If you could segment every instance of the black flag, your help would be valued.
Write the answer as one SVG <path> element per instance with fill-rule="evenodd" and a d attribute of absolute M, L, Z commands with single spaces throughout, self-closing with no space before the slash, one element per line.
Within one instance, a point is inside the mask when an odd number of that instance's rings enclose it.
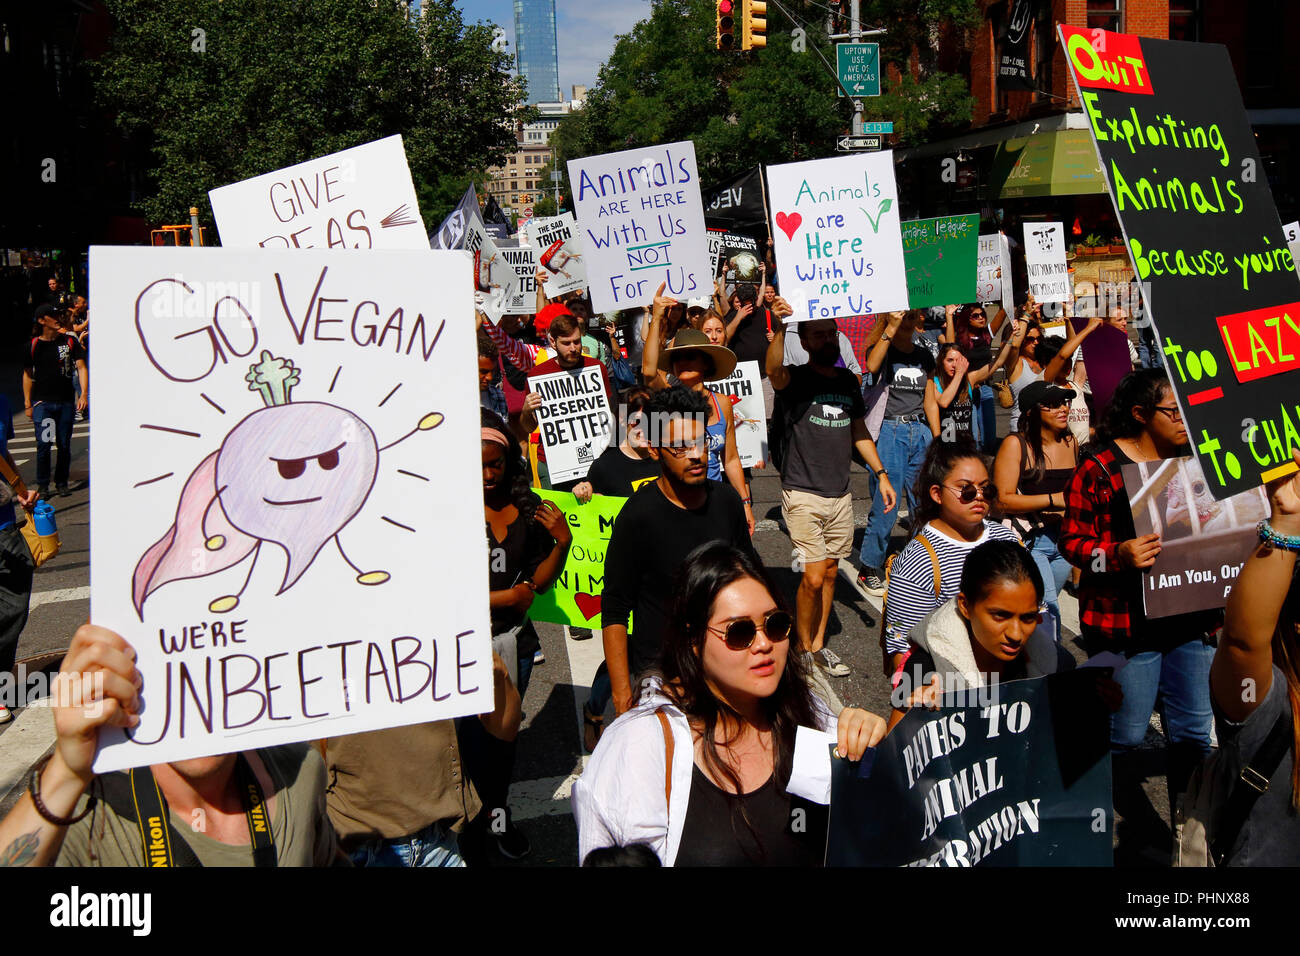
<path fill-rule="evenodd" d="M 479 217 L 479 208 L 474 185 L 471 184 L 457 206 L 430 237 L 430 247 L 436 249 L 459 249 L 463 248 L 467 228 L 472 217 Z"/>

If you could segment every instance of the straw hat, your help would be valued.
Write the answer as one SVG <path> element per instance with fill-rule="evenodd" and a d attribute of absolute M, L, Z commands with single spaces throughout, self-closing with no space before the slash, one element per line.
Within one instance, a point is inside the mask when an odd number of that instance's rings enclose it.
<path fill-rule="evenodd" d="M 678 331 L 667 348 L 661 351 L 661 364 L 666 368 L 671 368 L 674 358 L 674 353 L 697 352 L 708 355 L 714 366 L 714 374 L 706 377 L 704 381 L 717 381 L 725 379 L 734 371 L 737 361 L 734 352 L 724 346 L 713 345 L 704 333 L 690 328 L 685 328 Z"/>

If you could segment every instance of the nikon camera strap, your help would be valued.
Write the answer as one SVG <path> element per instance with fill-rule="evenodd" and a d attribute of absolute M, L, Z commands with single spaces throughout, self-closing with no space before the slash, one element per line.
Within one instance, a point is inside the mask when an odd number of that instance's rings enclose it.
<path fill-rule="evenodd" d="M 152 867 L 197 867 L 202 865 L 193 851 L 171 824 L 169 808 L 148 766 L 131 769 L 124 780 L 120 774 L 104 777 L 105 800 L 120 817 L 136 822 L 140 832 L 146 865 Z M 262 789 L 245 757 L 241 753 L 236 759 L 235 778 L 248 825 L 255 867 L 276 867 L 278 856 Z"/>

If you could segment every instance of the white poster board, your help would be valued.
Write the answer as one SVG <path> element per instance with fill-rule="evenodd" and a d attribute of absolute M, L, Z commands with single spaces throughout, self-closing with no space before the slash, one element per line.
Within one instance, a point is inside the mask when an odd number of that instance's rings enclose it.
<path fill-rule="evenodd" d="M 843 318 L 909 308 L 892 151 L 768 166 L 768 193 L 772 211 L 776 261 L 780 264 L 781 292 L 794 310 L 788 322 Z"/>
<path fill-rule="evenodd" d="M 1300 273 L 1300 221 L 1295 221 L 1284 225 L 1284 234 L 1290 251 L 1292 255 L 1294 267 L 1299 275 Z"/>
<path fill-rule="evenodd" d="M 709 256 L 694 146 L 688 141 L 570 160 L 568 166 L 577 221 L 582 232 L 592 302 L 595 312 L 610 312 L 651 304 L 657 289 L 664 283 L 666 295 L 682 300 L 712 293 L 713 281 L 708 274 Z"/>
<path fill-rule="evenodd" d="M 765 407 L 758 363 L 754 361 L 739 362 L 730 376 L 725 380 L 706 383 L 706 387 L 720 396 L 726 397 L 732 402 L 737 448 L 743 468 L 764 467 L 769 455 Z"/>
<path fill-rule="evenodd" d="M 1039 303 L 1068 302 L 1072 296 L 1066 253 L 1063 222 L 1025 222 L 1023 226 L 1023 238 L 1029 289 Z"/>
<path fill-rule="evenodd" d="M 504 314 L 510 311 L 508 307 L 513 300 L 518 282 L 515 269 L 507 260 L 482 222 L 476 218 L 467 223 L 464 248 L 471 254 L 475 298 L 486 315 L 495 322 Z"/>
<path fill-rule="evenodd" d="M 1010 242 L 1005 233 L 999 232 L 999 243 L 1002 281 L 1001 291 L 1002 307 L 1008 319 L 1014 318 L 1014 274 L 1011 264 Z"/>
<path fill-rule="evenodd" d="M 586 290 L 587 276 L 582 249 L 582 240 L 572 213 L 566 213 L 556 217 L 531 219 L 527 225 L 526 236 L 529 243 L 537 249 L 538 264 L 549 274 L 544 284 L 544 290 L 549 299 L 556 299 L 575 291 Z"/>
<path fill-rule="evenodd" d="M 516 315 L 535 314 L 537 306 L 536 287 L 537 257 L 536 247 L 524 245 L 510 246 L 502 245 L 500 240 L 497 244 L 501 258 L 514 270 L 515 282 L 512 295 L 503 302 L 503 313 Z"/>
<path fill-rule="evenodd" d="M 613 428 L 613 419 L 600 365 L 594 364 L 576 370 L 528 376 L 529 389 L 542 397 L 541 405 L 536 411 L 538 426 L 545 451 L 547 468 L 552 485 L 585 477 L 591 466 L 608 445 Z"/>
<path fill-rule="evenodd" d="M 979 235 L 977 257 L 977 287 L 976 302 L 993 302 L 1002 299 L 1002 284 L 1003 278 L 1000 233 Z"/>
<path fill-rule="evenodd" d="M 222 245 L 233 248 L 426 249 L 430 246 L 399 134 L 209 191 L 209 197 Z"/>
<path fill-rule="evenodd" d="M 89 255 L 94 299 L 107 314 L 123 316 L 122 332 L 99 343 L 105 373 L 96 381 L 96 410 L 102 417 L 91 445 L 91 619 L 133 644 L 144 679 L 142 723 L 128 736 L 120 729 L 102 732 L 96 772 L 474 714 L 493 708 L 487 547 L 478 506 L 482 493 L 474 327 L 453 317 L 470 312 L 467 254 L 445 251 L 350 252 L 94 247 Z"/>

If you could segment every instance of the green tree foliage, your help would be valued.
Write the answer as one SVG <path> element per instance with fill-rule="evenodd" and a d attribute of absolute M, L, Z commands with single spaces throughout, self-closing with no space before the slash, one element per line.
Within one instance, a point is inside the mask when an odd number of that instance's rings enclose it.
<path fill-rule="evenodd" d="M 836 96 L 834 45 L 825 36 L 825 5 L 789 0 L 781 2 L 805 30 L 805 43 L 794 42 L 795 24 L 771 1 L 767 3 L 768 46 L 748 53 L 715 50 L 714 0 L 654 0 L 651 15 L 620 37 L 583 109 L 563 118 L 551 139 L 561 170 L 568 159 L 656 143 L 693 140 L 703 181 L 717 180 L 759 163 L 772 164 L 834 155 L 836 139 L 849 130 L 852 117 L 850 100 Z M 924 141 L 938 132 L 969 122 L 973 101 L 963 76 L 940 69 L 962 47 L 980 15 L 975 0 L 864 0 L 863 25 L 883 25 L 890 31 L 881 38 L 883 62 L 907 64 L 899 79 L 886 74 L 881 97 L 864 100 L 864 119 L 893 119 L 902 145 Z"/>
<path fill-rule="evenodd" d="M 193 204 L 210 220 L 206 194 L 210 189 L 400 132 L 426 222 L 432 228 L 450 210 L 478 171 L 500 163 L 515 146 L 515 127 L 528 117 L 520 107 L 522 84 L 512 75 L 510 54 L 492 49 L 492 25 L 465 23 L 452 0 L 426 0 L 417 19 L 402 2 L 343 0 L 195 0 L 182 4 L 151 0 L 107 0 L 115 24 L 110 51 L 94 66 L 98 97 L 126 132 L 149 137 L 154 161 L 140 211 L 153 222 L 185 222 Z"/>

